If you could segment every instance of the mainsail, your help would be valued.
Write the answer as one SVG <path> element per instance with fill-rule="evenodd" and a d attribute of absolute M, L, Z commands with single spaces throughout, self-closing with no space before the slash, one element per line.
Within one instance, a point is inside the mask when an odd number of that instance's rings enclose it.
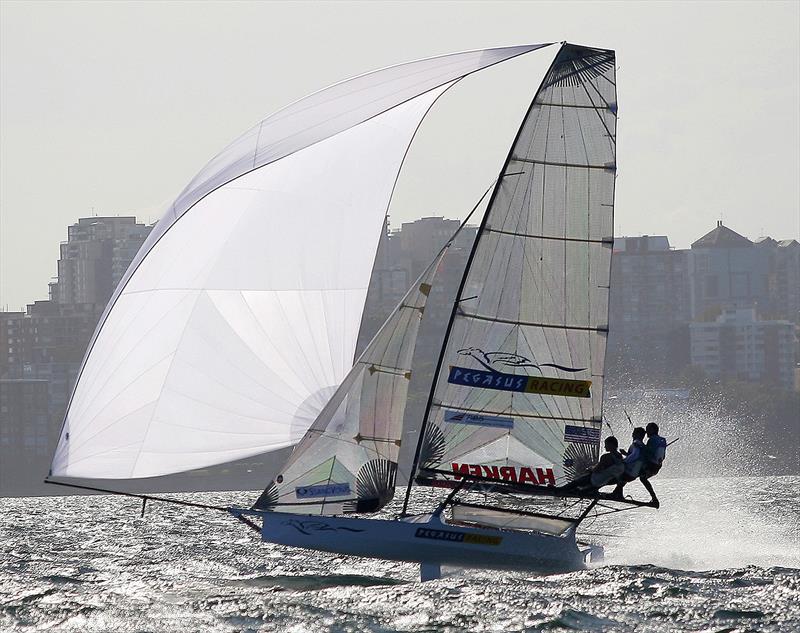
<path fill-rule="evenodd" d="M 512 148 L 480 228 L 453 311 L 415 457 L 419 484 L 441 485 L 443 470 L 505 481 L 552 486 L 569 479 L 597 455 L 600 438 L 612 244 L 616 115 L 615 60 L 613 51 L 567 45 L 562 46 L 533 101 Z"/>
<path fill-rule="evenodd" d="M 51 469 L 52 476 L 123 479 L 156 476 L 222 463 L 291 446 L 299 441 L 351 369 L 370 275 L 384 218 L 409 144 L 430 106 L 454 82 L 475 71 L 541 47 L 534 45 L 458 53 L 395 66 L 347 80 L 304 98 L 260 122 L 211 161 L 172 204 L 149 237 L 116 290 L 95 333 L 68 408 Z"/>

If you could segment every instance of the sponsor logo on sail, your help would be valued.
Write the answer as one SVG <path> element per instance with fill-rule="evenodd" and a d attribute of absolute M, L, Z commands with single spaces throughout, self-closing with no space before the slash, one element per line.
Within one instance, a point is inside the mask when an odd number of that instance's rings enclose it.
<path fill-rule="evenodd" d="M 329 484 L 324 484 L 296 487 L 295 490 L 296 497 L 299 499 L 346 496 L 351 494 L 350 483 L 331 483 Z"/>
<path fill-rule="evenodd" d="M 565 425 L 564 439 L 565 441 L 579 444 L 588 444 L 593 445 L 599 443 L 600 439 L 601 431 L 599 428 L 584 427 Z"/>
<path fill-rule="evenodd" d="M 444 422 L 500 428 L 511 429 L 514 427 L 514 419 L 510 417 L 489 415 L 450 410 L 444 410 Z"/>
<path fill-rule="evenodd" d="M 447 381 L 452 384 L 489 389 L 517 392 L 546 394 L 562 396 L 587 398 L 591 396 L 590 391 L 591 381 L 517 375 L 490 371 L 475 370 L 451 365 Z"/>
<path fill-rule="evenodd" d="M 470 533 L 458 531 L 435 529 L 421 527 L 416 530 L 415 537 L 420 538 L 439 540 L 477 545 L 490 545 L 495 546 L 501 544 L 503 537 Z"/>
<path fill-rule="evenodd" d="M 536 363 L 521 355 L 507 352 L 493 351 L 487 352 L 475 346 L 456 351 L 460 355 L 470 357 L 481 365 L 486 370 L 473 370 L 458 366 L 451 366 L 448 381 L 452 384 L 498 390 L 529 393 L 536 393 L 569 397 L 590 397 L 591 381 L 566 379 L 550 377 L 521 375 L 505 373 L 501 370 L 507 368 L 532 368 L 541 371 L 545 367 L 554 368 L 564 372 L 577 373 L 587 369 L 566 366 L 555 363 Z"/>
<path fill-rule="evenodd" d="M 555 486 L 555 475 L 552 467 L 524 467 L 470 464 L 451 463 L 452 472 L 516 483 L 525 483 L 537 485 L 550 485 Z"/>

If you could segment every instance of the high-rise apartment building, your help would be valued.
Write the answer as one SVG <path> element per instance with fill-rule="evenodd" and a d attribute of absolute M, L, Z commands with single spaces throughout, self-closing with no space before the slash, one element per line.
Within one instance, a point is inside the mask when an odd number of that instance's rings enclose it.
<path fill-rule="evenodd" d="M 37 482 L 41 482 L 42 471 L 52 451 L 52 441 L 58 433 L 85 351 L 108 300 L 152 228 L 139 223 L 132 217 L 94 217 L 81 219 L 68 230 L 69 241 L 61 244 L 57 283 L 50 283 L 50 299 L 29 304 L 25 312 L 0 312 L 0 382 L 2 386 L 2 404 L 0 408 L 0 459 L 7 464 L 18 455 L 24 456 L 15 472 L 29 471 Z M 6 483 L 0 480 L 0 489 Z"/>
<path fill-rule="evenodd" d="M 771 253 L 769 248 L 759 248 L 750 240 L 718 222 L 716 227 L 691 245 L 690 269 L 692 312 L 692 318 L 696 321 L 712 321 L 726 309 L 756 308 L 759 314 L 772 314 L 772 299 L 769 286 Z"/>
<path fill-rule="evenodd" d="M 58 282 L 51 291 L 51 297 L 61 304 L 99 304 L 105 306 L 135 255 L 149 234 L 151 227 L 136 222 L 136 217 L 123 216 L 119 217 L 99 217 L 83 218 L 68 228 L 68 241 L 61 244 L 58 266 Z"/>
<path fill-rule="evenodd" d="M 719 379 L 730 378 L 753 382 L 761 382 L 790 391 L 794 386 L 794 360 L 795 326 L 786 320 L 759 320 L 755 308 L 740 309 L 726 309 L 713 322 L 695 322 L 690 325 L 691 363 L 702 369 L 708 376 Z"/>
<path fill-rule="evenodd" d="M 690 318 L 689 289 L 689 273 L 687 251 L 671 249 L 667 236 L 615 237 L 612 261 L 610 311 L 609 354 L 611 363 L 615 362 L 619 371 L 622 365 L 635 372 L 642 372 L 645 365 L 663 370 L 675 369 L 688 364 L 688 332 L 686 328 Z"/>

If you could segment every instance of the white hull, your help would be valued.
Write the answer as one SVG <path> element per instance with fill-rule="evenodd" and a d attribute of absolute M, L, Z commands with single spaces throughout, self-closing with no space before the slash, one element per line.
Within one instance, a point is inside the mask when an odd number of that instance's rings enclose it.
<path fill-rule="evenodd" d="M 385 520 L 343 517 L 324 517 L 271 512 L 251 512 L 246 514 L 256 514 L 263 519 L 262 540 L 277 544 L 355 556 L 417 563 L 435 568 L 441 565 L 469 568 L 482 568 L 544 572 L 565 572 L 583 568 L 590 551 L 579 549 L 572 531 L 562 536 L 460 525 L 450 525 L 433 515 L 416 515 L 397 520 Z"/>

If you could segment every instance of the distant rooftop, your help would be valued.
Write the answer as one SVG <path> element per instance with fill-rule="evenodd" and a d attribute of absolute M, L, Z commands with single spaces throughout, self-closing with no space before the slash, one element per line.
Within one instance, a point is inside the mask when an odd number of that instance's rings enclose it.
<path fill-rule="evenodd" d="M 615 252 L 641 252 L 664 251 L 670 251 L 670 246 L 669 241 L 667 236 L 656 236 L 644 235 L 640 237 L 615 237 L 613 247 Z"/>
<path fill-rule="evenodd" d="M 724 226 L 721 220 L 719 220 L 716 227 L 702 237 L 691 244 L 691 248 L 723 248 L 753 246 L 753 242 L 729 228 Z"/>

